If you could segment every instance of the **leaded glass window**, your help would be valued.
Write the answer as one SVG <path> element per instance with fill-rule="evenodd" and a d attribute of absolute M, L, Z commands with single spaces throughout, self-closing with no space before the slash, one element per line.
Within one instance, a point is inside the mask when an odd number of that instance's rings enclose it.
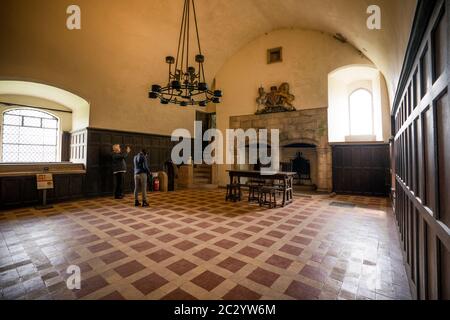
<path fill-rule="evenodd" d="M 58 119 L 50 114 L 38 110 L 28 109 L 15 109 L 4 112 L 3 116 L 2 137 L 2 162 L 57 162 L 58 152 Z"/>

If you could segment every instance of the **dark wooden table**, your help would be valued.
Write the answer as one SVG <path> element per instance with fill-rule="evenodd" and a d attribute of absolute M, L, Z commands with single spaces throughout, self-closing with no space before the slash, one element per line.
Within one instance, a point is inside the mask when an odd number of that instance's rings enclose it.
<path fill-rule="evenodd" d="M 241 178 L 263 179 L 265 180 L 282 181 L 282 187 L 283 199 L 282 206 L 284 207 L 289 204 L 293 202 L 293 184 L 294 176 L 297 174 L 293 172 L 279 172 L 268 174 L 264 174 L 260 171 L 234 170 L 228 170 L 229 175 L 230 179 L 230 184 L 236 183 L 241 184 Z"/>

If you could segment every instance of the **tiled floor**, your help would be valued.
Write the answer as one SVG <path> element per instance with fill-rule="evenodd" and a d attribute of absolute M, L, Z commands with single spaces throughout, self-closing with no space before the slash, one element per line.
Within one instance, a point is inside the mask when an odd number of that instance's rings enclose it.
<path fill-rule="evenodd" d="M 150 198 L 151 208 L 133 208 L 131 197 L 121 201 L 103 198 L 60 204 L 48 211 L 37 211 L 31 208 L 0 213 L 0 287 L 2 299 L 410 299 L 395 223 L 387 199 L 360 197 L 298 197 L 290 207 L 269 210 L 245 203 L 225 203 L 223 190 L 182 191 L 171 194 L 152 194 Z M 82 273 L 81 291 L 71 291 L 66 287 L 67 269 L 71 265 L 80 266 Z M 357 206 L 341 205 L 349 201 Z"/>

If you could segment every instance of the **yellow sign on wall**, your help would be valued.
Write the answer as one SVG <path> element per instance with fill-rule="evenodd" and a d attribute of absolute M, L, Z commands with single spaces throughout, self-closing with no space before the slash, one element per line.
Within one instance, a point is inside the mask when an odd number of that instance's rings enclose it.
<path fill-rule="evenodd" d="M 53 179 L 53 175 L 51 174 L 38 174 L 36 175 L 37 181 L 37 189 L 40 190 L 54 189 Z"/>

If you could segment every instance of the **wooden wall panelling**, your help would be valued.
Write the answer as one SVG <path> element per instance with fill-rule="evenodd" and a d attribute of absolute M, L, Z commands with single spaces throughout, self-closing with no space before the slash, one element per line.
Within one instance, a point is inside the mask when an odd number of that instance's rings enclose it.
<path fill-rule="evenodd" d="M 70 161 L 71 145 L 71 133 L 69 132 L 63 132 L 61 142 L 61 160 L 62 162 L 66 162 Z"/>
<path fill-rule="evenodd" d="M 0 209 L 5 209 L 13 207 L 36 205 L 42 201 L 42 191 L 38 191 L 37 189 L 35 176 L 19 176 L 15 177 L 6 177 L 0 178 Z M 71 174 L 69 175 L 54 175 L 54 184 L 55 188 L 52 190 L 48 190 L 48 200 L 52 202 L 63 201 L 80 198 L 84 195 L 84 175 L 80 174 Z"/>
<path fill-rule="evenodd" d="M 450 0 L 431 1 L 419 1 L 411 38 L 392 114 L 392 120 L 394 124 L 395 186 L 395 213 L 403 245 L 405 261 L 413 295 L 420 299 L 450 299 L 450 228 L 450 202 L 449 198 L 450 184 L 450 102 L 449 93 L 450 53 L 447 42 L 450 37 L 449 22 Z"/>
<path fill-rule="evenodd" d="M 127 160 L 128 171 L 125 177 L 124 190 L 131 193 L 134 188 L 133 167 L 133 156 L 144 147 L 149 153 L 149 165 L 153 172 L 163 170 L 164 162 L 170 159 L 171 151 L 176 142 L 172 142 L 170 136 L 164 136 L 89 128 L 72 133 L 70 150 L 71 156 L 71 161 L 86 164 L 86 175 L 54 175 L 55 189 L 48 192 L 48 199 L 53 202 L 86 197 L 111 195 L 113 191 L 113 181 L 111 157 L 112 145 L 118 143 L 124 147 L 128 145 L 132 148 L 132 152 Z M 36 189 L 36 179 L 33 175 L 29 177 L 10 177 L 0 178 L 0 209 L 4 209 L 17 206 L 33 205 L 39 203 L 40 196 Z"/>
<path fill-rule="evenodd" d="M 437 137 L 438 143 L 438 158 L 437 156 L 439 173 L 438 180 L 438 184 L 439 194 L 449 194 L 450 190 L 450 111 L 449 96 L 447 91 L 443 96 L 439 97 L 436 103 Z M 439 198 L 439 219 L 450 229 L 450 197 L 443 196 Z"/>
<path fill-rule="evenodd" d="M 389 194 L 390 186 L 390 163 L 389 159 L 390 153 L 389 144 L 383 144 L 378 145 L 371 144 L 367 145 L 355 144 L 350 145 L 334 145 L 332 149 L 333 151 L 333 190 L 338 193 L 386 196 Z"/>
<path fill-rule="evenodd" d="M 133 165 L 133 158 L 142 148 L 146 149 L 149 154 L 149 163 L 150 169 L 154 172 L 163 170 L 164 163 L 170 159 L 172 147 L 177 143 L 171 142 L 172 137 L 138 133 L 124 132 L 109 130 L 90 128 L 88 130 L 88 155 L 86 167 L 87 169 L 87 188 L 89 196 L 104 195 L 108 195 L 112 194 L 113 188 L 113 181 L 111 157 L 112 147 L 113 144 L 120 144 L 123 149 L 127 146 L 131 146 L 132 152 L 126 161 L 128 170 L 124 179 L 124 188 L 125 192 L 131 192 L 134 188 Z"/>

